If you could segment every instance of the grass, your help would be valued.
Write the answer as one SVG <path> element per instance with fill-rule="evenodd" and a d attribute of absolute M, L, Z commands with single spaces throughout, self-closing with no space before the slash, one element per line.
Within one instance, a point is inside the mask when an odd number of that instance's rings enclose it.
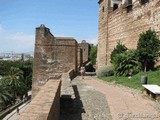
<path fill-rule="evenodd" d="M 157 70 L 153 71 L 149 71 L 145 73 L 146 72 L 141 72 L 133 76 L 129 79 L 128 77 L 117 77 L 113 76 L 107 77 L 102 77 L 98 78 L 108 82 L 115 82 L 117 84 L 121 84 L 121 85 L 136 89 L 141 90 L 143 90 L 142 83 L 141 85 L 140 79 L 142 75 L 147 75 L 148 77 L 148 84 L 155 84 L 160 85 L 160 70 Z"/>

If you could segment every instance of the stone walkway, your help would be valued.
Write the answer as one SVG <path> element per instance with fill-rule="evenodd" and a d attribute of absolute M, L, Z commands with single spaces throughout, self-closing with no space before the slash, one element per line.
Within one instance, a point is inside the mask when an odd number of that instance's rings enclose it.
<path fill-rule="evenodd" d="M 160 113 L 159 104 L 147 97 L 139 91 L 134 89 L 132 89 L 118 85 L 113 84 L 102 81 L 97 79 L 93 77 L 85 77 L 85 83 L 86 83 L 92 86 L 97 90 L 104 94 L 105 94 L 106 97 L 109 105 L 112 117 L 112 120 L 160 120 Z"/>
<path fill-rule="evenodd" d="M 29 100 L 22 104 L 22 105 L 18 107 L 19 109 L 19 114 L 17 114 L 17 109 L 14 110 L 3 118 L 2 120 L 17 120 L 20 114 L 24 111 L 26 107 L 31 101 L 30 98 Z M 32 92 L 30 91 L 29 90 L 28 95 L 31 96 Z"/>
<path fill-rule="evenodd" d="M 154 101 L 147 97 L 141 92 L 137 90 L 109 83 L 99 80 L 95 77 L 85 76 L 85 79 L 81 79 L 81 77 L 76 77 L 76 78 L 72 80 L 72 85 L 75 95 L 75 99 L 69 103 L 68 102 L 66 108 L 70 108 L 65 111 L 61 110 L 61 119 L 59 120 L 160 120 L 160 105 Z"/>
<path fill-rule="evenodd" d="M 75 94 L 75 98 L 72 102 L 72 99 L 68 100 L 65 104 L 65 106 L 63 102 L 63 106 L 61 109 L 61 113 L 60 120 L 111 120 L 111 117 L 109 108 L 106 101 L 105 95 L 99 92 L 92 87 L 92 86 L 85 84 L 84 80 L 81 80 L 80 77 L 76 77 L 76 78 L 72 80 L 72 84 L 73 90 Z"/>
<path fill-rule="evenodd" d="M 20 106 L 19 107 L 19 114 L 17 114 L 17 110 L 16 109 L 14 110 L 10 113 L 4 118 L 1 120 L 17 120 L 20 114 L 25 110 L 26 106 L 27 105 L 29 105 L 27 104 L 31 102 L 29 101 L 27 101 L 27 102 L 23 104 Z"/>

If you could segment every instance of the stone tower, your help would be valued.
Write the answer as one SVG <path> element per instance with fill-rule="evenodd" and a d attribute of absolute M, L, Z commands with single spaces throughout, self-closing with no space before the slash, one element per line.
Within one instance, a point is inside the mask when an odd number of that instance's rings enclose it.
<path fill-rule="evenodd" d="M 76 40 L 74 38 L 70 37 L 56 37 L 52 35 L 49 28 L 46 27 L 42 24 L 41 26 L 36 28 L 35 48 L 34 58 L 33 69 L 32 88 L 32 98 L 34 98 L 43 86 L 51 79 L 58 80 L 56 79 L 61 79 L 61 75 L 64 73 L 68 72 L 70 70 L 74 70 L 76 73 L 77 69 L 77 52 L 78 44 Z"/>
<path fill-rule="evenodd" d="M 107 24 L 108 12 L 108 0 L 99 0 L 99 14 L 98 25 L 99 23 L 98 28 L 98 46 L 97 61 L 97 69 L 101 68 L 102 66 L 106 65 L 107 58 L 106 54 L 107 46 L 107 34 L 108 34 L 107 30 L 107 26 L 108 22 Z"/>
<path fill-rule="evenodd" d="M 110 57 L 111 53 L 116 45 L 118 41 L 122 42 L 126 47 L 130 49 L 134 49 L 137 47 L 137 43 L 139 38 L 139 36 L 141 33 L 146 31 L 151 28 L 152 29 L 158 34 L 156 35 L 160 35 L 160 1 L 158 0 L 99 0 L 99 19 L 98 24 L 99 22 L 98 31 L 98 46 L 97 63 L 97 67 L 99 70 L 102 66 L 106 65 L 110 65 Z"/>

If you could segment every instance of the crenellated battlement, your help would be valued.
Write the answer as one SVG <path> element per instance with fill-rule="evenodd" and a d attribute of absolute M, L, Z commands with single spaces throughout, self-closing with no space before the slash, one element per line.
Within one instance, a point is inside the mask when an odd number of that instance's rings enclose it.
<path fill-rule="evenodd" d="M 153 29 L 158 33 L 156 34 L 160 35 L 160 4 L 159 0 L 126 0 L 122 0 L 122 2 L 120 5 L 118 4 L 118 7 L 114 8 L 114 4 L 118 3 L 113 2 L 119 0 L 100 0 L 99 5 L 99 25 L 98 30 L 99 28 L 98 39 L 98 47 L 97 64 L 98 69 L 104 65 L 110 65 L 110 55 L 114 48 L 117 44 L 118 41 L 121 41 L 127 47 L 131 49 L 132 48 L 136 48 L 138 39 L 139 38 L 139 34 L 149 29 L 149 28 Z"/>

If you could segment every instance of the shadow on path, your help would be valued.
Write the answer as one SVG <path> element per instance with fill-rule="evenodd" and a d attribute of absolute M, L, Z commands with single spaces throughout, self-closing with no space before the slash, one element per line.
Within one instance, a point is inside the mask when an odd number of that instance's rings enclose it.
<path fill-rule="evenodd" d="M 83 107 L 84 107 L 82 102 L 81 99 L 78 89 L 77 85 L 72 85 L 72 87 L 74 91 L 75 98 L 73 99 L 72 100 L 71 95 L 61 96 L 60 107 L 61 111 L 60 109 L 60 120 L 82 120 L 82 113 L 85 113 L 85 111 Z"/>

